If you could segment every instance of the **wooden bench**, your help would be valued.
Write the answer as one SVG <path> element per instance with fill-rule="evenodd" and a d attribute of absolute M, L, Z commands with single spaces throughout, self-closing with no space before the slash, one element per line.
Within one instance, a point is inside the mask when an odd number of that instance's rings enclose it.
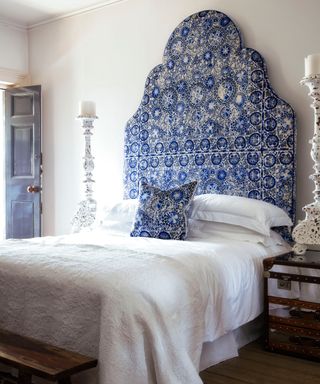
<path fill-rule="evenodd" d="M 32 384 L 32 375 L 37 376 L 52 381 L 56 381 L 60 384 L 71 384 L 71 375 L 97 366 L 97 360 L 89 357 L 44 343 L 6 331 L 0 329 L 0 362 L 5 364 L 18 370 L 18 376 L 14 377 L 10 375 L 3 375 L 4 383 Z"/>

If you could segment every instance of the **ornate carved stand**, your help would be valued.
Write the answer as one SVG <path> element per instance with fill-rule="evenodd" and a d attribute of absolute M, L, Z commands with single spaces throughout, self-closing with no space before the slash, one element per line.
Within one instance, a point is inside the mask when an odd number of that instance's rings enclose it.
<path fill-rule="evenodd" d="M 94 223 L 96 215 L 96 200 L 92 199 L 93 191 L 92 186 L 94 182 L 92 173 L 94 169 L 94 158 L 91 153 L 91 140 L 93 125 L 93 121 L 98 118 L 96 116 L 90 117 L 82 116 L 78 116 L 78 119 L 81 119 L 84 137 L 85 137 L 85 153 L 83 166 L 85 171 L 85 194 L 86 198 L 79 203 L 79 207 L 74 217 L 71 222 L 74 232 L 77 232 L 84 228 L 88 228 Z"/>
<path fill-rule="evenodd" d="M 312 145 L 311 152 L 311 156 L 314 162 L 313 169 L 316 171 L 309 177 L 315 182 L 314 198 L 314 202 L 303 207 L 303 209 L 306 213 L 306 218 L 295 227 L 292 234 L 295 244 L 292 250 L 297 254 L 305 254 L 308 245 L 320 245 L 320 109 L 320 75 L 311 75 L 302 79 L 301 84 L 309 86 L 310 92 L 309 94 L 313 100 L 311 106 L 314 110 L 315 117 L 314 126 L 314 133 L 313 138 L 309 141 Z"/>

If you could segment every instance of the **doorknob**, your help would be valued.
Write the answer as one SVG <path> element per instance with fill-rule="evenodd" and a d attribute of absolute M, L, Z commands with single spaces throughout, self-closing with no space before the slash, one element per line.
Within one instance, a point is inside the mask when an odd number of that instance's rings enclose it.
<path fill-rule="evenodd" d="M 32 193 L 37 193 L 41 191 L 41 187 L 32 185 L 29 185 L 27 188 L 27 192 Z"/>

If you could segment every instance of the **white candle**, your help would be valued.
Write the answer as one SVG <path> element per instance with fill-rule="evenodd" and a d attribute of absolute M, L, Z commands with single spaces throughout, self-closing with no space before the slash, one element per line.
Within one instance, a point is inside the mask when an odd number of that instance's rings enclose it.
<path fill-rule="evenodd" d="M 312 54 L 308 55 L 305 59 L 305 77 L 307 77 L 313 75 L 320 74 L 320 53 L 316 54 Z"/>
<path fill-rule="evenodd" d="M 79 104 L 79 114 L 80 116 L 91 117 L 95 117 L 96 115 L 96 107 L 95 102 L 91 101 L 80 101 Z"/>

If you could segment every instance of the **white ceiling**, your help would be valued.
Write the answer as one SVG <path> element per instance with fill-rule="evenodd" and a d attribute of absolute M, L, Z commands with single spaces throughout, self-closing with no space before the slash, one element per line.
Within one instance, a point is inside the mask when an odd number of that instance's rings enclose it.
<path fill-rule="evenodd" d="M 22 27 L 28 27 L 52 19 L 90 8 L 93 8 L 105 5 L 109 3 L 115 2 L 115 0 L 104 1 L 94 0 L 0 0 L 0 20 L 4 22 L 14 23 Z"/>

